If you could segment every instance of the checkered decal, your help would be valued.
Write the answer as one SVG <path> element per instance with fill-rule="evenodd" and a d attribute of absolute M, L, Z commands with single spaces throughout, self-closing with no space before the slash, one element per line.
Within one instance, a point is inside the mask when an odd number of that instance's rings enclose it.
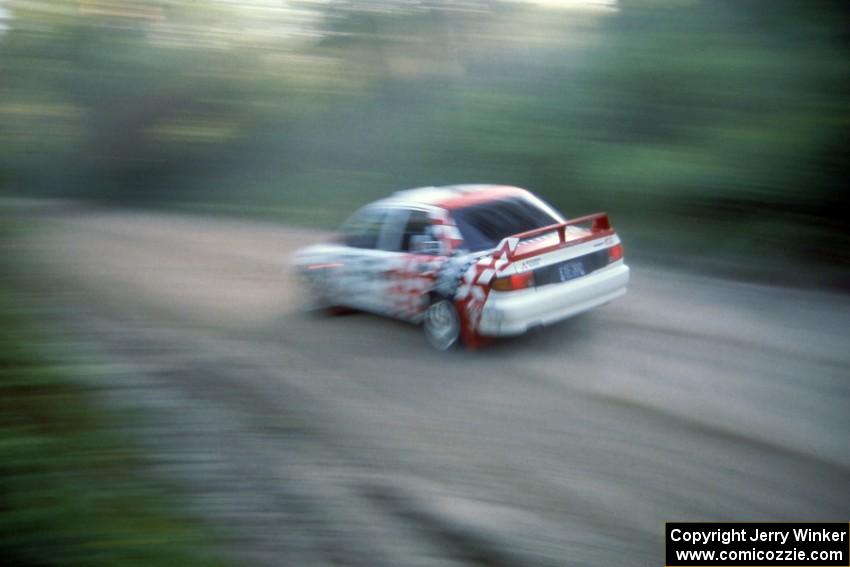
<path fill-rule="evenodd" d="M 508 253 L 515 251 L 519 243 L 519 238 L 506 238 L 496 250 L 469 263 L 463 272 L 454 296 L 455 300 L 458 302 L 470 331 L 475 332 L 479 325 L 483 308 L 490 290 L 490 283 L 495 276 L 509 264 Z"/>
<path fill-rule="evenodd" d="M 505 238 L 497 249 L 480 256 L 451 256 L 464 244 L 461 235 L 453 221 L 446 211 L 440 211 L 432 215 L 434 238 L 440 242 L 442 258 L 419 255 L 407 255 L 390 273 L 393 283 L 389 291 L 393 300 L 393 309 L 399 315 L 406 318 L 417 318 L 427 307 L 427 295 L 432 289 L 443 296 L 453 298 L 463 319 L 466 331 L 473 334 L 477 331 L 485 302 L 490 291 L 490 281 L 509 264 L 508 255 L 516 250 L 520 240 L 516 238 Z"/>

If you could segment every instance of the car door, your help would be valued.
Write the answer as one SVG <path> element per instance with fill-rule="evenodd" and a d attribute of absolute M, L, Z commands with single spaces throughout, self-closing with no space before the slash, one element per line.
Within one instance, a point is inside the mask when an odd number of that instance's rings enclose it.
<path fill-rule="evenodd" d="M 428 293 L 433 288 L 436 276 L 436 268 L 439 264 L 438 245 L 433 234 L 431 217 L 425 209 L 407 208 L 398 212 L 388 224 L 391 228 L 388 241 L 394 243 L 394 248 L 388 250 L 391 254 L 392 269 L 387 274 L 384 297 L 384 309 L 397 317 L 418 322 L 427 307 Z"/>
<path fill-rule="evenodd" d="M 341 242 L 343 246 L 340 256 L 341 267 L 335 280 L 329 284 L 333 287 L 331 292 L 335 298 L 335 303 L 363 310 L 374 311 L 378 306 L 375 283 L 380 267 L 376 253 L 387 210 L 383 207 L 369 206 L 357 211 L 341 228 Z"/>
<path fill-rule="evenodd" d="M 368 279 L 368 307 L 364 307 L 373 312 L 388 315 L 394 315 L 386 298 L 391 291 L 392 282 L 391 277 L 398 264 L 399 248 L 407 212 L 399 207 L 387 207 L 382 218 L 382 226 L 375 246 L 367 251 L 364 250 L 362 259 L 364 274 Z"/>

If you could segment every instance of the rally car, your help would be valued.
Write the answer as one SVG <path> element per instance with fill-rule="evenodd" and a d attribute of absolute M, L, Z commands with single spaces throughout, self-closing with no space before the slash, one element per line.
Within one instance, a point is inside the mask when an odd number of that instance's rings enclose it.
<path fill-rule="evenodd" d="M 455 185 L 404 190 L 361 208 L 351 216 L 331 242 L 310 246 L 295 253 L 294 265 L 307 281 L 316 302 L 326 308 L 363 310 L 422 324 L 429 344 L 442 351 L 459 344 L 476 349 L 484 338 L 516 335 L 572 317 L 625 294 L 630 271 L 623 259 L 623 247 L 605 212 L 568 220 L 526 189 L 494 185 Z"/>

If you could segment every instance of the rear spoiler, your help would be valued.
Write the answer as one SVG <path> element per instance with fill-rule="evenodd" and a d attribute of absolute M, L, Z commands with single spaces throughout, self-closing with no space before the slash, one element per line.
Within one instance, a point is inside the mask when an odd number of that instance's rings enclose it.
<path fill-rule="evenodd" d="M 615 231 L 611 226 L 607 213 L 602 212 L 581 217 L 520 233 L 504 238 L 500 243 L 497 249 L 498 256 L 504 254 L 509 261 L 522 259 L 565 247 L 579 244 L 602 237 L 613 235 Z M 558 243 L 542 248 L 533 248 L 523 253 L 517 253 L 519 243 L 524 240 L 547 234 L 557 231 L 559 239 Z M 567 241 L 566 234 L 566 228 L 570 226 L 584 225 L 590 224 L 588 234 Z"/>

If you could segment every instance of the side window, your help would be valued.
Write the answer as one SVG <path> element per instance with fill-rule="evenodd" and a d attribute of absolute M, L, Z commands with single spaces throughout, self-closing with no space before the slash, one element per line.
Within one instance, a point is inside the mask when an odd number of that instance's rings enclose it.
<path fill-rule="evenodd" d="M 375 248 L 381 231 L 383 219 L 386 213 L 385 209 L 366 208 L 358 211 L 344 224 L 341 230 L 341 234 L 343 243 L 349 246 L 359 248 Z"/>
<path fill-rule="evenodd" d="M 432 222 L 427 212 L 416 210 L 412 210 L 409 217 L 402 236 L 401 250 L 407 252 L 429 253 L 433 254 L 436 250 L 433 244 L 436 240 L 432 230 Z"/>
<path fill-rule="evenodd" d="M 378 240 L 377 247 L 381 250 L 396 252 L 401 250 L 401 243 L 402 237 L 409 215 L 409 211 L 402 208 L 390 207 L 383 220 L 383 228 Z"/>

